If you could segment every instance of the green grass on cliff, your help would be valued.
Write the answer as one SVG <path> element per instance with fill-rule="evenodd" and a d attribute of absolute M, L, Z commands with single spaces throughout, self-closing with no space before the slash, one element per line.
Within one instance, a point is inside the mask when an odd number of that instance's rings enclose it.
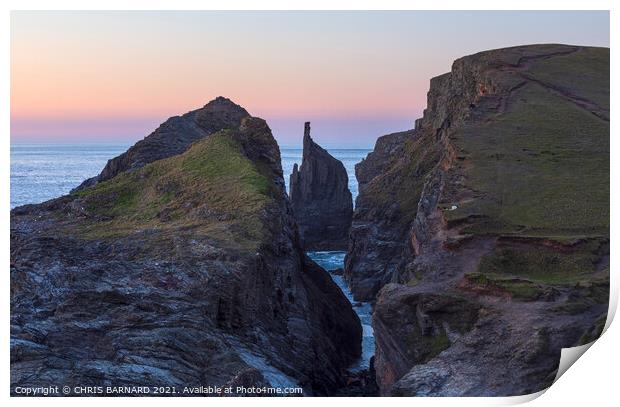
<path fill-rule="evenodd" d="M 609 49 L 603 48 L 584 48 L 576 55 L 572 54 L 541 60 L 534 62 L 530 71 L 533 77 L 544 82 L 551 83 L 562 89 L 567 90 L 576 96 L 590 100 L 605 109 L 609 109 L 610 97 L 610 56 Z"/>
<path fill-rule="evenodd" d="M 521 70 L 525 83 L 508 94 L 504 104 L 498 104 L 498 114 L 490 110 L 484 120 L 468 123 L 453 134 L 452 141 L 461 159 L 456 165 L 463 175 L 463 183 L 472 198 L 459 202 L 456 210 L 443 212 L 448 221 L 461 221 L 463 235 L 499 235 L 519 238 L 507 242 L 482 258 L 477 271 L 466 276 L 469 282 L 492 291 L 496 290 L 508 293 L 514 298 L 528 300 L 553 296 L 553 292 L 568 287 L 589 287 L 583 295 L 590 303 L 601 300 L 605 295 L 601 288 L 609 278 L 598 269 L 609 237 L 610 133 L 609 122 L 603 118 L 609 105 L 609 49 L 582 49 L 571 54 L 535 60 Z M 565 306 L 572 308 L 584 301 L 571 299 Z"/>
<path fill-rule="evenodd" d="M 524 300 L 535 300 L 550 294 L 553 289 L 561 289 L 565 287 L 577 287 L 588 292 L 584 295 L 594 302 L 603 301 L 606 294 L 599 289 L 609 282 L 609 270 L 604 268 L 600 270 L 601 252 L 608 252 L 606 240 L 596 239 L 591 239 L 569 247 L 549 247 L 542 245 L 511 244 L 498 247 L 481 259 L 476 272 L 470 273 L 466 276 L 467 282 L 491 291 L 496 290 L 506 292 L 514 298 Z M 579 299 L 572 299 L 569 307 L 580 301 Z"/>
<path fill-rule="evenodd" d="M 488 291 L 497 291 L 508 294 L 513 298 L 519 300 L 531 301 L 540 298 L 544 293 L 545 288 L 531 281 L 515 278 L 507 277 L 501 274 L 486 274 L 478 272 L 466 274 L 466 280 L 470 283 L 480 288 L 484 288 Z"/>
<path fill-rule="evenodd" d="M 513 96 L 506 112 L 488 123 L 468 127 L 455 136 L 454 142 L 460 150 L 467 153 L 466 172 L 469 186 L 477 195 L 476 199 L 463 204 L 456 211 L 445 213 L 451 219 L 475 215 L 483 219 L 472 224 L 466 232 L 477 234 L 489 233 L 540 236 L 600 236 L 608 234 L 609 222 L 609 123 L 560 96 L 532 82 L 518 90 Z"/>
<path fill-rule="evenodd" d="M 86 209 L 90 216 L 84 231 L 85 235 L 93 238 L 127 236 L 146 229 L 162 231 L 189 231 L 193 234 L 205 235 L 222 243 L 249 249 L 262 238 L 262 223 L 258 217 L 259 212 L 264 208 L 273 193 L 269 176 L 244 155 L 238 142 L 231 136 L 229 131 L 221 131 L 195 144 L 184 154 L 154 162 L 134 172 L 121 174 L 112 179 L 76 193 L 85 203 Z"/>
<path fill-rule="evenodd" d="M 474 235 L 481 234 L 515 235 L 525 237 L 544 237 L 562 242 L 574 239 L 607 236 L 609 232 L 609 155 L 610 133 L 609 122 L 591 113 L 583 104 L 590 100 L 603 109 L 609 106 L 609 49 L 587 48 L 576 53 L 535 60 L 520 72 L 533 79 L 509 94 L 504 111 L 497 115 L 490 110 L 484 120 L 460 126 L 451 136 L 464 177 L 456 190 L 470 190 L 473 198 L 458 202 L 457 210 L 443 211 L 447 221 L 468 220 L 462 234 Z M 369 183 L 364 198 L 376 208 L 399 207 L 398 221 L 406 223 L 414 219 L 426 177 L 438 161 L 437 141 L 431 134 L 407 140 L 403 159 L 396 162 L 391 169 Z M 518 74 L 501 74 L 500 78 L 508 87 L 524 81 Z M 453 202 L 443 202 L 444 207 L 451 207 Z"/>
<path fill-rule="evenodd" d="M 404 159 L 397 161 L 392 169 L 386 173 L 374 179 L 368 186 L 368 192 L 364 194 L 372 203 L 373 207 L 387 208 L 397 204 L 399 222 L 408 223 L 415 219 L 418 205 L 427 176 L 437 163 L 439 156 L 439 150 L 434 139 L 430 137 L 410 137 L 405 142 Z"/>
<path fill-rule="evenodd" d="M 541 246 L 505 247 L 496 249 L 493 253 L 482 258 L 479 267 L 480 272 L 487 275 L 499 275 L 518 276 L 533 282 L 547 284 L 575 283 L 583 279 L 587 279 L 595 270 L 599 257 L 596 253 L 598 245 L 594 242 L 587 242 L 582 248 L 567 252 Z"/>

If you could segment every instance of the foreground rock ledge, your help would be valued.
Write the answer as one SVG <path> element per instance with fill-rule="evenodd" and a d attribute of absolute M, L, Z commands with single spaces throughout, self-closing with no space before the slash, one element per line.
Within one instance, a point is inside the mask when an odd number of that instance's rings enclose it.
<path fill-rule="evenodd" d="M 305 394 L 326 395 L 343 385 L 343 371 L 361 353 L 361 324 L 346 298 L 324 270 L 304 256 L 284 188 L 279 149 L 265 121 L 257 118 L 244 118 L 238 128 L 216 132 L 192 145 L 182 153 L 121 173 L 94 186 L 42 204 L 19 207 L 11 211 L 11 387 L 20 386 L 178 386 L 227 386 L 241 383 L 245 386 L 303 387 Z"/>

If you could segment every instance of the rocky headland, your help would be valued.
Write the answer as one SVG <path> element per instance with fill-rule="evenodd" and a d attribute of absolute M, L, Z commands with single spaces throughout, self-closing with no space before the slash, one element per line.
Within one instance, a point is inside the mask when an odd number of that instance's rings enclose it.
<path fill-rule="evenodd" d="M 290 198 L 294 214 L 299 230 L 302 243 L 305 250 L 346 250 L 347 246 L 353 211 L 352 195 L 348 187 L 348 176 L 344 165 L 312 140 L 310 133 L 310 123 L 306 122 L 304 128 L 302 165 L 298 167 L 295 163 L 290 179 Z"/>
<path fill-rule="evenodd" d="M 126 152 L 108 161 L 108 162 L 99 175 L 84 181 L 75 191 L 112 178 L 122 172 L 136 170 L 154 161 L 180 154 L 186 151 L 192 143 L 223 129 L 238 128 L 242 120 L 250 115 L 245 109 L 225 97 L 218 97 L 202 107 L 179 116 L 170 117 L 153 132 L 127 150 Z"/>
<path fill-rule="evenodd" d="M 99 177 L 71 194 L 41 204 L 18 207 L 11 212 L 11 386 L 175 386 L 176 391 L 199 386 L 245 386 L 302 387 L 306 395 L 330 395 L 345 384 L 345 370 L 361 353 L 361 326 L 356 313 L 328 274 L 304 254 L 284 184 L 279 149 L 264 119 L 250 117 L 244 109 L 220 97 L 204 108 L 170 120 L 118 158 L 111 160 Z"/>
<path fill-rule="evenodd" d="M 515 395 L 531 393 L 549 387 L 555 376 L 562 348 L 579 345 L 597 338 L 605 322 L 609 291 L 609 49 L 559 45 L 532 45 L 484 52 L 455 60 L 451 72 L 431 79 L 427 108 L 412 130 L 379 138 L 374 152 L 355 168 L 361 186 L 355 209 L 345 273 L 356 299 L 376 301 L 373 319 L 376 343 L 375 368 L 381 395 L 433 396 Z"/>

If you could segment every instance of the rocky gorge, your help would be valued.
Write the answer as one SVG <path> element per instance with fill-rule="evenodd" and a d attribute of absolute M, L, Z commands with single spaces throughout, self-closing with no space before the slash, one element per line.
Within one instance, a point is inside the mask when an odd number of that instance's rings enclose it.
<path fill-rule="evenodd" d="M 354 209 L 344 166 L 310 138 L 310 123 L 305 123 L 303 161 L 290 175 L 290 197 L 286 194 L 279 148 L 266 122 L 222 96 L 197 110 L 171 118 L 121 156 L 110 160 L 101 173 L 67 195 L 41 204 L 16 207 L 11 213 L 11 386 L 95 386 L 102 385 L 302 387 L 304 395 L 447 396 L 505 396 L 532 393 L 548 387 L 555 377 L 561 349 L 598 338 L 605 322 L 609 293 L 609 49 L 550 44 L 487 51 L 455 60 L 450 72 L 431 79 L 426 110 L 413 129 L 380 137 L 373 151 L 354 168 L 359 190 Z M 363 350 L 359 309 L 365 309 L 364 337 L 376 352 L 367 370 L 352 372 Z M 320 266 L 309 257 L 325 260 L 326 250 L 346 250 L 343 271 Z"/>
<path fill-rule="evenodd" d="M 237 125 L 206 134 L 179 154 L 153 151 L 166 145 L 145 140 L 129 150 L 135 152 L 148 143 L 150 156 L 168 156 L 107 178 L 101 176 L 96 184 L 42 204 L 18 207 L 11 212 L 11 388 L 46 386 L 162 386 L 175 389 L 231 386 L 287 388 L 301 388 L 306 395 L 327 395 L 344 386 L 345 369 L 361 354 L 361 326 L 346 298 L 323 269 L 304 255 L 284 184 L 278 147 L 265 120 L 248 116 Z"/>

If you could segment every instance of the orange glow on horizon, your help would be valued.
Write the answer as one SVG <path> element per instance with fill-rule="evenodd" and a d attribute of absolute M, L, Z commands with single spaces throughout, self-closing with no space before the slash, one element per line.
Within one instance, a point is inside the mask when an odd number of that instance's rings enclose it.
<path fill-rule="evenodd" d="M 198 108 L 218 96 L 224 96 L 243 106 L 252 114 L 270 120 L 288 121 L 312 118 L 328 121 L 350 120 L 349 132 L 362 134 L 366 141 L 412 124 L 424 107 L 430 79 L 448 71 L 456 58 L 482 50 L 525 43 L 559 42 L 609 46 L 609 16 L 607 12 L 230 12 L 11 12 L 11 137 L 62 135 L 65 123 L 69 133 L 80 123 L 82 134 L 100 134 L 98 127 L 107 120 L 114 121 L 110 136 L 145 132 L 154 122 Z M 526 28 L 522 23 L 525 13 L 530 24 Z M 133 123 L 128 127 L 122 132 L 122 123 Z M 333 138 L 340 137 L 340 130 L 334 130 Z M 362 123 L 386 123 L 372 127 Z"/>

